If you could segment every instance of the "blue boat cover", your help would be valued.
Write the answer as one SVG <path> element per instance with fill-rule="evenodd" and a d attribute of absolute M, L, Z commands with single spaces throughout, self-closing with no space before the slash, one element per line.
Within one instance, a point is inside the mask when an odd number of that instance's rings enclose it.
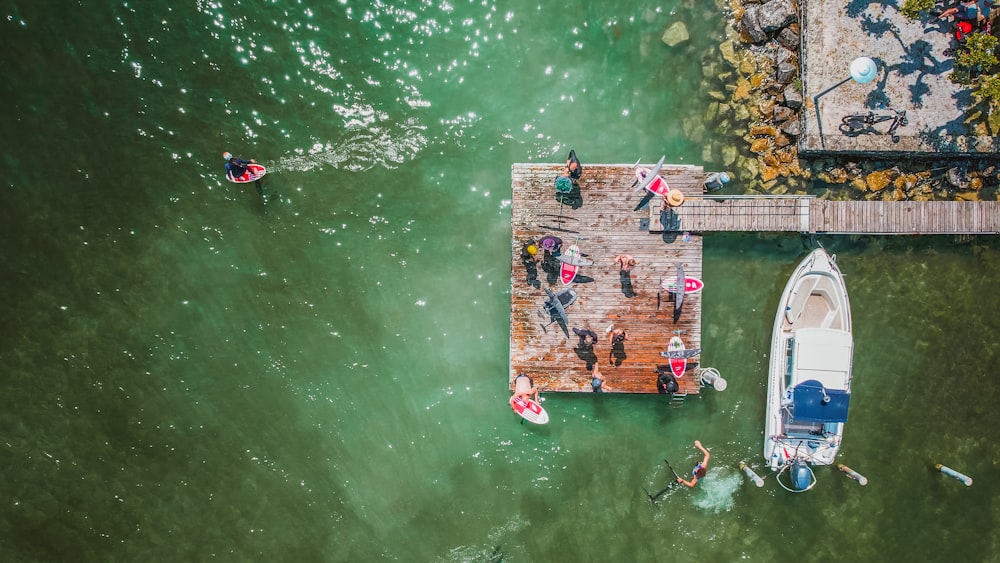
<path fill-rule="evenodd" d="M 792 414 L 794 419 L 798 420 L 824 423 L 829 422 L 846 422 L 850 398 L 850 394 L 842 390 L 826 390 L 826 394 L 830 399 L 828 403 L 823 404 L 824 388 L 817 380 L 807 380 L 793 387 L 793 401 Z"/>

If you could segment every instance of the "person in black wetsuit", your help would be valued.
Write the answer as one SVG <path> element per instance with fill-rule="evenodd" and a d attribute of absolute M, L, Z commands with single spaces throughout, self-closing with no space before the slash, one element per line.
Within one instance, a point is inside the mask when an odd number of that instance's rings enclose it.
<path fill-rule="evenodd" d="M 255 159 L 245 160 L 235 157 L 230 152 L 225 152 L 223 156 L 226 161 L 225 167 L 227 176 L 230 180 L 237 180 L 244 176 L 247 172 L 249 165 L 258 163 Z M 255 186 L 259 195 L 264 196 L 261 180 L 255 180 Z"/>

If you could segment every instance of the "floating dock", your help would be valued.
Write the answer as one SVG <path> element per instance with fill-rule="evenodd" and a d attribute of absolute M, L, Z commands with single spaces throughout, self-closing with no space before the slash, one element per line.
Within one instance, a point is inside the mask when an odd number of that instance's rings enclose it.
<path fill-rule="evenodd" d="M 686 237 L 680 232 L 654 233 L 650 231 L 650 207 L 660 210 L 662 199 L 647 192 L 636 192 L 634 170 L 631 164 L 586 165 L 578 189 L 557 198 L 554 182 L 563 169 L 562 164 L 515 164 L 512 168 L 512 302 L 509 383 L 519 373 L 529 374 L 542 392 L 592 392 L 586 352 L 578 347 L 579 339 L 571 329 L 590 329 L 600 338 L 593 352 L 612 393 L 657 393 L 657 369 L 668 371 L 668 360 L 660 355 L 678 330 L 688 350 L 700 348 L 702 299 L 706 291 L 686 294 L 680 314 L 675 321 L 673 295 L 660 289 L 662 279 L 675 277 L 679 263 L 688 277 L 702 277 L 702 237 L 696 234 Z M 559 262 L 539 249 L 536 275 L 531 276 L 521 256 L 524 242 L 552 234 L 562 239 L 562 252 L 575 243 L 594 264 L 581 267 L 575 282 L 568 286 L 577 292 L 577 300 L 566 309 L 569 325 L 564 327 L 543 310 L 547 288 L 554 293 L 565 287 L 559 279 Z M 671 188 L 681 190 L 686 197 L 701 196 L 705 173 L 700 166 L 665 165 L 659 173 Z M 700 357 L 690 357 L 685 375 L 678 379 L 680 395 L 698 392 L 700 384 L 696 375 Z M 612 357 L 607 329 L 612 325 L 627 331 L 623 357 Z M 633 255 L 639 263 L 625 279 L 612 259 L 621 253 Z"/>

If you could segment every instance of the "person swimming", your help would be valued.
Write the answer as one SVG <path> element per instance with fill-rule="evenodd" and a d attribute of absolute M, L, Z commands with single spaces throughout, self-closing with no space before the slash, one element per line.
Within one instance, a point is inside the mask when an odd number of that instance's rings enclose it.
<path fill-rule="evenodd" d="M 677 482 L 682 483 L 689 487 L 694 487 L 698 482 L 702 478 L 706 475 L 710 454 L 707 449 L 704 448 L 699 440 L 695 440 L 694 445 L 703 452 L 704 456 L 702 461 L 697 464 L 692 471 L 692 478 L 690 481 L 686 480 L 679 476 L 676 478 Z"/>

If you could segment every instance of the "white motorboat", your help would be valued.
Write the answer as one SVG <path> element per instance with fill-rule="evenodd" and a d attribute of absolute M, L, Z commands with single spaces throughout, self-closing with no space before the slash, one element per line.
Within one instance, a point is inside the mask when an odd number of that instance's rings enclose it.
<path fill-rule="evenodd" d="M 810 465 L 832 465 L 839 451 L 846 423 L 851 391 L 853 346 L 851 312 L 845 284 L 834 257 L 821 248 L 809 254 L 797 267 L 787 283 L 778 306 L 772 336 L 763 455 L 768 466 L 778 473 L 778 484 L 794 493 L 809 490 L 817 482 Z"/>

